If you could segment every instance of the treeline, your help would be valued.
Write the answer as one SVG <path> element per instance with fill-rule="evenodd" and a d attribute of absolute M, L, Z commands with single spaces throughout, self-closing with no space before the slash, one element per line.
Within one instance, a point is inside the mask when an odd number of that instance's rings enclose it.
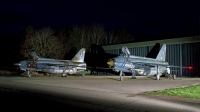
<path fill-rule="evenodd" d="M 81 48 L 86 48 L 86 52 L 91 52 L 91 45 L 100 45 L 98 46 L 113 44 L 128 43 L 141 41 L 156 40 L 171 38 L 176 38 L 169 34 L 157 35 L 151 35 L 144 33 L 143 33 L 139 35 L 135 35 L 133 36 L 127 29 L 123 28 L 118 28 L 117 30 L 111 31 L 105 31 L 104 27 L 100 24 L 93 24 L 95 25 L 87 26 L 73 26 L 65 28 L 53 29 L 49 27 L 38 29 L 33 28 L 35 27 L 30 26 L 26 27 L 21 33 L 21 34 L 17 36 L 13 36 L 12 33 L 10 33 L 0 32 L 0 41 L 1 61 L 0 66 L 2 65 L 3 66 L 7 64 L 13 63 L 13 61 L 20 60 L 30 55 L 30 52 L 35 51 L 39 56 L 60 59 L 65 59 L 66 54 L 72 50 L 74 54 Z M 197 30 L 191 30 L 193 31 L 188 31 L 176 37 L 190 36 L 193 36 L 199 34 Z"/>
<path fill-rule="evenodd" d="M 90 48 L 92 44 L 101 45 L 116 44 L 130 42 L 134 41 L 134 37 L 125 29 L 124 28 L 120 28 L 115 31 L 107 32 L 104 29 L 102 25 L 98 24 L 95 24 L 91 26 L 85 26 L 77 27 L 79 26 L 74 26 L 67 28 L 62 28 L 55 30 L 48 27 L 47 28 L 35 29 L 31 26 L 28 27 L 23 30 L 23 32 L 18 41 L 19 42 L 18 47 L 18 53 L 16 58 L 25 57 L 27 57 L 31 54 L 29 53 L 35 51 L 38 55 L 42 57 L 46 57 L 58 59 L 64 59 L 65 54 L 69 52 L 72 48 L 76 48 L 78 52 L 79 48 L 86 48 L 86 52 L 90 52 L 92 48 Z"/>

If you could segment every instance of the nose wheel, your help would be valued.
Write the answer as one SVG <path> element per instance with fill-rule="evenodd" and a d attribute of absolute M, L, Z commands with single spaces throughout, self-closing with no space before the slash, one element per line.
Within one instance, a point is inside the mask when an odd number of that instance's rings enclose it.
<path fill-rule="evenodd" d="M 29 79 L 31 77 L 29 69 L 28 71 L 27 75 L 28 73 L 28 77 Z"/>

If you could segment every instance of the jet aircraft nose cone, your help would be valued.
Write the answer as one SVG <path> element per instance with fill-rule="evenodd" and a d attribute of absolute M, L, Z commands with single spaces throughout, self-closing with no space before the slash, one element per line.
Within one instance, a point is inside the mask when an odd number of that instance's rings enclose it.
<path fill-rule="evenodd" d="M 21 65 L 19 63 L 15 63 L 12 65 L 19 66 Z"/>
<path fill-rule="evenodd" d="M 114 61 L 112 59 L 108 61 L 107 64 L 111 67 L 115 66 L 114 65 Z"/>

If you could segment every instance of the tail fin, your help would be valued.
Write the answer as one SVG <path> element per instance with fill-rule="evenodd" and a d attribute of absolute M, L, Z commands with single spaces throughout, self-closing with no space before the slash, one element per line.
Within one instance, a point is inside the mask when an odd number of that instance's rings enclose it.
<path fill-rule="evenodd" d="M 163 45 L 158 54 L 156 58 L 156 59 L 161 61 L 165 61 L 166 53 L 166 44 L 163 44 Z"/>
<path fill-rule="evenodd" d="M 154 58 L 155 59 L 159 52 L 160 48 L 160 43 L 156 43 L 150 51 L 145 57 L 152 58 Z"/>
<path fill-rule="evenodd" d="M 76 62 L 84 62 L 85 54 L 85 48 L 82 48 L 72 59 L 71 61 Z"/>

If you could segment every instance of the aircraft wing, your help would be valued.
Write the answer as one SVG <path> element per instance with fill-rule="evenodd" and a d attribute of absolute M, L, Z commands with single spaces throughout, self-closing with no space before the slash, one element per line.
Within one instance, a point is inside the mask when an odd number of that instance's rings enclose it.
<path fill-rule="evenodd" d="M 85 69 L 85 65 L 70 65 L 58 64 L 45 64 L 48 66 L 56 66 L 63 67 L 67 66 L 74 67 L 84 67 Z"/>
<path fill-rule="evenodd" d="M 180 66 L 169 65 L 166 67 L 173 68 L 187 68 L 192 69 L 192 67 L 188 66 L 190 67 Z"/>
<path fill-rule="evenodd" d="M 170 65 L 162 64 L 155 63 L 157 64 L 153 63 L 140 62 L 131 62 L 134 64 L 142 65 L 147 66 L 148 66 L 152 67 L 150 66 L 154 67 L 158 66 L 162 66 L 166 67 Z"/>
<path fill-rule="evenodd" d="M 137 64 L 147 66 L 153 66 L 151 67 L 161 66 L 169 68 L 192 68 L 192 67 L 178 66 L 173 65 L 159 64 L 152 63 L 148 63 L 144 62 L 146 63 L 142 62 L 132 62 L 133 64 Z"/>

